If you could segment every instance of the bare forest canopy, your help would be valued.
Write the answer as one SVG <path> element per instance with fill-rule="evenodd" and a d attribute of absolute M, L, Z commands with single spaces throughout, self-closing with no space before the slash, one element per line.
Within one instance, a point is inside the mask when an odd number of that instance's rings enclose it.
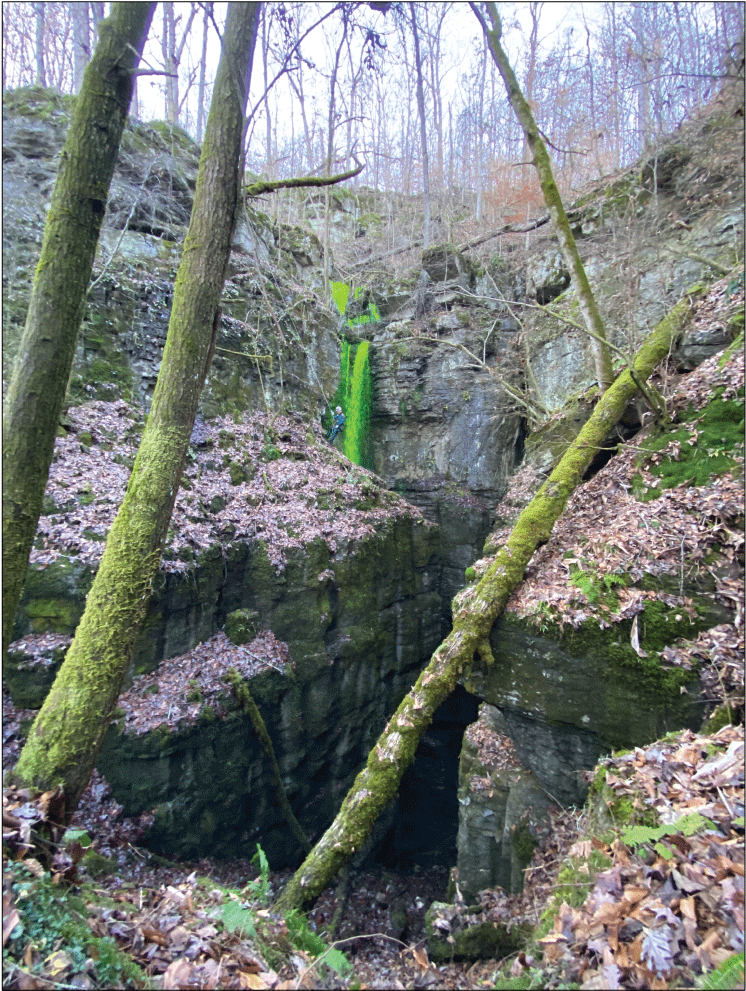
<path fill-rule="evenodd" d="M 509 106 L 477 21 L 466 3 L 432 2 L 424 3 L 265 3 L 250 97 L 246 165 L 266 179 L 346 171 L 362 160 L 368 166 L 353 184 L 418 195 L 429 179 L 430 196 L 443 219 L 464 210 L 487 222 L 521 221 L 540 208 L 540 193 L 519 126 Z M 696 107 L 701 106 L 743 59 L 744 8 L 740 2 L 608 3 L 531 3 L 500 3 L 506 49 L 538 123 L 552 146 L 558 180 L 563 193 L 632 162 L 661 135 L 672 132 Z M 201 141 L 218 58 L 227 3 L 159 3 L 137 83 L 132 115 L 144 120 L 165 118 Z M 42 85 L 76 93 L 96 38 L 96 24 L 108 13 L 109 3 L 3 3 L 3 88 Z M 426 123 L 427 161 L 421 139 L 412 15 L 416 18 Z"/>

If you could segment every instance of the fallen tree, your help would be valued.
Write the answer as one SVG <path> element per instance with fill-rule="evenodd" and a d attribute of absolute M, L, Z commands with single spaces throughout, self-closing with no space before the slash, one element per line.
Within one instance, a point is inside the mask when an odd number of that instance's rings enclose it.
<path fill-rule="evenodd" d="M 507 540 L 480 581 L 454 600 L 453 628 L 388 723 L 343 802 L 338 815 L 280 895 L 275 908 L 283 913 L 310 905 L 366 841 L 379 814 L 393 798 L 437 707 L 454 691 L 457 681 L 478 653 L 486 664 L 494 663 L 488 638 L 512 591 L 517 587 L 535 550 L 549 540 L 553 527 L 596 453 L 638 390 L 635 378 L 644 382 L 670 351 L 681 332 L 691 306 L 691 298 L 681 300 L 657 326 L 637 352 L 633 373 L 627 368 L 600 399 L 592 415 L 543 486 L 521 514 Z"/>

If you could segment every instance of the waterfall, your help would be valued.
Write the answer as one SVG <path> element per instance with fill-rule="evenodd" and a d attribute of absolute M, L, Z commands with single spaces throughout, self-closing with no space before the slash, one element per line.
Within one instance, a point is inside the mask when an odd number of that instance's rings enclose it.
<path fill-rule="evenodd" d="M 369 342 L 363 341 L 357 347 L 351 376 L 346 392 L 347 401 L 345 407 L 346 422 L 344 434 L 344 454 L 354 463 L 372 468 L 372 456 L 370 436 L 371 384 L 369 361 Z"/>
<path fill-rule="evenodd" d="M 373 469 L 373 452 L 370 431 L 372 392 L 369 359 L 369 342 L 363 341 L 355 347 L 346 338 L 341 341 L 339 386 L 332 403 L 332 411 L 337 404 L 342 406 L 346 419 L 343 437 L 343 450 L 346 457 L 354 463 Z M 332 282 L 331 287 L 332 296 L 340 314 L 344 316 L 350 293 L 350 285 L 342 282 Z M 380 320 L 380 314 L 374 302 L 365 306 L 367 311 L 345 322 L 350 327 Z M 356 288 L 354 298 L 358 297 L 362 289 Z"/>

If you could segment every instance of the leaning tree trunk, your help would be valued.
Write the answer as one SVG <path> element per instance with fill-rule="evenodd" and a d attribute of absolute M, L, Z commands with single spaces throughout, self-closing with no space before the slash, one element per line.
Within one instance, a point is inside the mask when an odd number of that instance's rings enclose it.
<path fill-rule="evenodd" d="M 155 3 L 114 3 L 109 18 L 99 25 L 100 40 L 85 73 L 72 116 L 45 226 L 40 260 L 35 273 L 26 322 L 3 408 L 3 657 L 9 645 L 48 477 L 59 418 L 62 409 L 114 167 L 131 100 L 133 74 L 153 16 Z"/>
<path fill-rule="evenodd" d="M 105 551 L 76 634 L 57 677 L 33 725 L 13 776 L 15 781 L 46 789 L 62 784 L 67 822 L 88 780 L 122 684 L 151 593 L 182 472 L 199 398 L 214 348 L 220 320 L 220 302 L 237 209 L 245 110 L 259 10 L 259 3 L 231 3 L 223 36 L 223 47 L 205 133 L 191 219 L 176 280 L 169 329 L 152 405 L 124 500 L 107 539 Z"/>
<path fill-rule="evenodd" d="M 592 459 L 638 389 L 629 370 L 624 372 L 598 402 L 593 414 L 554 471 L 519 518 L 508 539 L 479 583 L 455 600 L 453 630 L 439 648 L 382 733 L 342 805 L 337 817 L 285 888 L 275 906 L 282 913 L 312 903 L 341 868 L 364 845 L 379 814 L 394 797 L 402 777 L 438 707 L 447 698 L 477 652 L 488 663 L 494 663 L 488 639 L 493 626 L 513 590 L 517 587 L 536 548 L 549 540 L 554 525 Z M 682 300 L 655 329 L 636 355 L 635 368 L 638 377 L 645 380 L 664 357 L 679 334 L 690 308 L 690 300 Z"/>
<path fill-rule="evenodd" d="M 596 379 L 600 388 L 605 391 L 613 380 L 611 356 L 607 346 L 604 325 L 589 283 L 553 174 L 547 149 L 528 103 L 523 94 L 506 54 L 500 45 L 501 21 L 494 2 L 486 4 L 492 24 L 490 29 L 476 3 L 470 5 L 481 25 L 497 67 L 504 81 L 508 97 L 524 132 L 540 181 L 543 194 L 564 261 L 569 269 L 585 324 L 590 333 Z"/>

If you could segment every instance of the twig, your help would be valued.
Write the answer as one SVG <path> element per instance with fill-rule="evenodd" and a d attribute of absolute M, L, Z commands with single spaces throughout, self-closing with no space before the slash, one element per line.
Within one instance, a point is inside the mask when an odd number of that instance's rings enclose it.
<path fill-rule="evenodd" d="M 375 933 L 371 934 L 363 934 L 339 940 L 334 942 L 318 957 L 299 975 L 298 980 L 295 986 L 296 991 L 302 987 L 304 979 L 311 971 L 315 967 L 322 962 L 332 949 L 336 949 L 341 946 L 347 943 L 363 939 L 383 938 L 397 943 L 401 946 L 407 949 L 408 945 L 400 940 L 383 933 Z"/>

